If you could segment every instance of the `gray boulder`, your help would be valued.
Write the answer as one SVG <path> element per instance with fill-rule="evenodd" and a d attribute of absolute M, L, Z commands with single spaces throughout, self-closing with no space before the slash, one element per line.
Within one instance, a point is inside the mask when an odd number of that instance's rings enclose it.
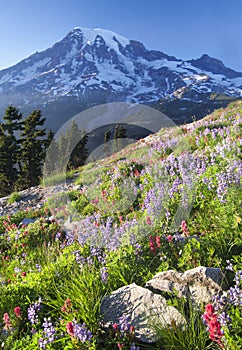
<path fill-rule="evenodd" d="M 149 290 L 141 287 L 134 283 L 130 285 L 122 287 L 103 299 L 101 305 L 101 313 L 103 316 L 104 322 L 107 327 L 115 323 L 118 323 L 120 317 L 125 316 L 129 317 L 131 325 L 135 326 L 135 336 L 144 342 L 155 342 L 155 332 L 152 327 L 155 323 L 166 326 L 176 323 L 176 325 L 184 325 L 186 322 L 183 316 L 173 307 L 166 304 L 165 298 L 158 294 L 155 294 Z"/>
<path fill-rule="evenodd" d="M 154 291 L 174 293 L 177 293 L 179 297 L 191 297 L 194 302 L 198 304 L 202 302 L 208 303 L 214 294 L 221 292 L 222 274 L 221 270 L 218 268 L 211 268 L 200 266 L 182 273 L 172 270 L 166 271 L 159 273 L 146 283 L 146 287 Z"/>

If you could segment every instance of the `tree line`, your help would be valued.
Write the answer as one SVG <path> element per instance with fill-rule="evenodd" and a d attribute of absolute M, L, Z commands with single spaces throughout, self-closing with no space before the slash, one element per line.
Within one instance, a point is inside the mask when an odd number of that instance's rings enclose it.
<path fill-rule="evenodd" d="M 43 167 L 47 167 L 47 172 L 51 175 L 59 172 L 76 168 L 84 164 L 88 156 L 88 151 L 87 146 L 89 135 L 83 130 L 79 130 L 77 123 L 73 120 L 70 125 L 69 129 L 57 140 L 54 139 L 54 133 L 50 130 L 45 128 L 44 125 L 46 118 L 42 117 L 42 112 L 36 109 L 25 118 L 19 110 L 10 104 L 5 111 L 2 122 L 0 122 L 0 197 L 6 196 L 14 191 L 20 191 L 39 184 L 43 174 Z M 116 140 L 126 137 L 126 128 L 120 124 L 115 126 L 113 138 L 110 130 L 106 130 L 103 141 L 105 145 L 112 139 Z M 111 155 L 107 153 L 106 156 Z"/>
<path fill-rule="evenodd" d="M 21 190 L 39 184 L 42 172 L 42 167 L 46 150 L 53 137 L 53 133 L 43 127 L 45 120 L 42 115 L 40 110 L 35 110 L 24 119 L 23 116 L 17 108 L 10 105 L 6 110 L 3 118 L 3 122 L 0 123 L 0 195 L 4 196 L 16 190 Z"/>

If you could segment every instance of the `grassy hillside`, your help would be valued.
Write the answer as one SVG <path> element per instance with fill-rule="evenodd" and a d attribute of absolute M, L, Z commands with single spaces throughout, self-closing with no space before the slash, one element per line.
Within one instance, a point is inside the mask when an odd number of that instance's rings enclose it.
<path fill-rule="evenodd" d="M 235 102 L 197 122 L 179 127 L 167 129 L 129 146 L 119 153 L 105 160 L 84 166 L 75 181 L 81 187 L 66 194 L 59 193 L 46 201 L 44 208 L 27 211 L 21 211 L 14 215 L 0 218 L 0 251 L 1 255 L 0 272 L 0 310 L 1 324 L 0 343 L 3 349 L 134 349 L 225 349 L 234 350 L 242 348 L 241 320 L 242 288 L 242 235 L 241 231 L 242 205 L 241 180 L 242 172 L 242 102 Z M 155 325 L 158 340 L 153 344 L 143 344 L 136 339 L 134 330 L 129 328 L 122 332 L 118 326 L 105 331 L 100 313 L 100 303 L 103 297 L 120 287 L 134 282 L 141 286 L 158 272 L 174 269 L 181 272 L 200 265 L 221 268 L 224 275 L 223 287 L 230 291 L 230 297 L 226 299 L 216 314 L 228 315 L 227 323 L 218 318 L 213 330 L 207 330 L 201 319 L 207 305 L 201 305 L 196 308 L 197 318 L 194 327 L 194 310 L 188 300 L 184 302 L 186 307 L 176 298 L 169 301 L 185 312 L 188 326 L 182 329 L 175 328 L 164 330 L 159 324 Z M 19 224 L 26 217 L 38 219 L 27 226 Z"/>

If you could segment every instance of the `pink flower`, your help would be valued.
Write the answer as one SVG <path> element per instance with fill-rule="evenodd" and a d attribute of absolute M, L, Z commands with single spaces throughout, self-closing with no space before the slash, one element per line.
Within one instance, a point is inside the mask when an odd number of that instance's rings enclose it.
<path fill-rule="evenodd" d="M 119 325 L 116 323 L 114 323 L 113 326 L 112 326 L 115 331 L 117 331 L 119 329 Z"/>
<path fill-rule="evenodd" d="M 14 312 L 16 316 L 17 317 L 21 317 L 21 310 L 19 306 L 18 306 L 14 308 Z"/>
<path fill-rule="evenodd" d="M 147 215 L 146 220 L 147 225 L 151 226 L 150 225 L 152 224 L 151 221 L 150 217 L 148 216 Z"/>
<path fill-rule="evenodd" d="M 217 314 L 215 312 L 214 308 L 212 304 L 208 304 L 206 307 L 206 310 L 204 314 L 203 313 L 203 318 L 205 322 L 208 327 L 209 335 L 210 339 L 216 342 L 220 345 L 221 348 L 225 348 L 224 347 L 220 339 L 222 338 L 223 334 L 221 327 L 221 325 L 217 318 L 218 318 Z"/>
<path fill-rule="evenodd" d="M 207 306 L 206 304 L 206 314 L 210 315 L 214 314 L 214 310 L 215 312 L 213 305 L 212 304 L 208 304 Z"/>
<path fill-rule="evenodd" d="M 73 323 L 72 322 L 68 322 L 66 325 L 66 329 L 68 334 L 73 337 L 74 337 L 74 332 Z"/>
<path fill-rule="evenodd" d="M 71 301 L 68 297 L 65 301 L 66 305 L 69 307 L 71 307 L 72 306 Z"/>
<path fill-rule="evenodd" d="M 155 254 L 156 252 L 155 242 L 152 235 L 149 236 L 150 251 Z"/>
<path fill-rule="evenodd" d="M 12 325 L 11 324 L 10 319 L 8 313 L 4 313 L 3 320 L 5 324 L 6 329 L 7 328 L 11 328 Z"/>
<path fill-rule="evenodd" d="M 167 238 L 168 242 L 172 242 L 173 236 L 171 235 L 169 235 L 165 238 Z"/>
<path fill-rule="evenodd" d="M 61 308 L 62 313 L 63 312 L 67 312 L 67 309 L 65 305 L 64 304 Z"/>
<path fill-rule="evenodd" d="M 161 237 L 160 236 L 156 236 L 155 239 L 156 244 L 157 248 L 160 248 L 161 244 Z"/>
<path fill-rule="evenodd" d="M 189 231 L 187 227 L 187 224 L 185 220 L 184 219 L 181 223 L 181 228 L 183 233 L 187 238 L 190 234 Z"/>

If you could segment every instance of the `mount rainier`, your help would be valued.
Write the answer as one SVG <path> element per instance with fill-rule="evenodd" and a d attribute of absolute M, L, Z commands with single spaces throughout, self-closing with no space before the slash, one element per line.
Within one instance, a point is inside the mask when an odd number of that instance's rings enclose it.
<path fill-rule="evenodd" d="M 119 102 L 123 101 L 149 105 L 162 111 L 179 123 L 183 122 L 184 118 L 195 115 L 199 118 L 215 108 L 225 105 L 232 100 L 242 97 L 242 74 L 224 66 L 222 62 L 205 54 L 199 58 L 185 61 L 158 51 L 146 49 L 143 44 L 137 41 L 128 39 L 111 31 L 102 29 L 73 28 L 63 39 L 44 51 L 37 52 L 13 66 L 0 71 L 0 110 L 2 115 L 9 104 L 16 106 L 24 113 L 28 113 L 35 109 L 41 109 L 47 120 L 46 124 L 54 130 L 77 113 L 93 106 L 109 102 Z"/>

